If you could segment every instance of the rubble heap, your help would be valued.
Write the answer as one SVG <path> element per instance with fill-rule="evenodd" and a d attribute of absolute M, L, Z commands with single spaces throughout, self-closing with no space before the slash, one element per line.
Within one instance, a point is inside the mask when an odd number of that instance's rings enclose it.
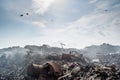
<path fill-rule="evenodd" d="M 76 62 L 59 62 L 53 61 L 50 61 L 46 62 L 47 63 L 41 65 L 33 64 L 29 65 L 27 68 L 27 74 L 32 77 L 33 77 L 38 80 L 120 80 L 120 72 L 117 70 L 115 65 L 114 64 L 110 65 L 108 65 L 104 66 L 99 64 L 100 65 L 94 64 L 89 64 L 85 66 L 78 65 L 80 64 Z"/>
<path fill-rule="evenodd" d="M 28 53 L 25 57 L 25 61 L 21 64 L 17 65 L 11 65 L 13 66 L 11 67 L 7 65 L 4 65 L 4 67 L 3 67 L 4 71 L 0 75 L 0 80 L 120 80 L 120 72 L 117 68 L 116 65 L 112 64 L 106 65 L 107 64 L 103 64 L 97 63 L 99 64 L 93 63 L 89 63 L 91 62 L 90 59 L 89 59 L 85 57 L 81 54 L 64 54 L 64 53 L 61 55 L 56 55 L 58 54 L 52 55 L 43 56 L 39 55 L 33 55 L 33 56 L 29 54 Z M 2 67 L 3 65 L 0 65 Z M 13 67 L 14 66 L 14 69 Z M 4 68 L 5 67 L 5 69 Z"/>

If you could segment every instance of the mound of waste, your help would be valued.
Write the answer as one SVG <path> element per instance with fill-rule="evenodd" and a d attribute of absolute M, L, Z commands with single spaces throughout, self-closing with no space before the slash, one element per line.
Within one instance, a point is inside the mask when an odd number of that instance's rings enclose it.
<path fill-rule="evenodd" d="M 110 65 L 108 65 L 104 66 L 99 64 L 100 65 L 96 64 L 89 64 L 85 66 L 81 66 L 79 63 L 75 62 L 63 62 L 53 61 L 49 61 L 45 63 L 40 65 L 36 64 L 30 64 L 27 68 L 27 72 L 28 76 L 29 76 L 27 80 L 31 80 L 31 78 L 33 78 L 39 80 L 120 80 L 120 72 L 117 70 L 115 65 L 114 64 Z"/>
<path fill-rule="evenodd" d="M 120 72 L 117 68 L 115 64 L 107 65 L 102 64 L 98 63 L 91 63 L 90 59 L 86 57 L 81 54 L 68 54 L 62 53 L 64 54 L 58 55 L 58 54 L 42 56 L 43 55 L 32 55 L 28 54 L 24 57 L 23 61 L 18 64 L 14 63 L 11 61 L 8 62 L 7 59 L 5 61 L 1 62 L 1 64 L 0 66 L 5 70 L 0 70 L 3 72 L 0 72 L 0 80 L 120 80 Z M 22 60 L 17 60 L 20 61 Z"/>

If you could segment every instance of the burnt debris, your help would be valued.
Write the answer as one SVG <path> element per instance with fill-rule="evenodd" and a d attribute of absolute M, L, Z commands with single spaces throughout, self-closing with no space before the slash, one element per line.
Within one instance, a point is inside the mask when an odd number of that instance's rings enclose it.
<path fill-rule="evenodd" d="M 116 64 L 110 64 L 94 63 L 90 61 L 91 60 L 87 58 L 82 54 L 74 53 L 74 55 L 71 51 L 69 54 L 61 53 L 63 54 L 45 55 L 45 56 L 35 53 L 37 54 L 32 54 L 31 50 L 30 52 L 29 50 L 26 55 L 22 58 L 23 60 L 23 62 L 19 63 L 13 63 L 15 62 L 10 63 L 4 55 L 2 56 L 1 57 L 0 63 L 2 68 L 2 72 L 0 72 L 0 80 L 120 80 L 120 72 L 118 68 L 117 69 Z M 113 57 L 116 55 L 112 55 Z M 99 58 L 101 62 L 101 58 Z M 108 58 L 110 56 L 109 54 Z M 2 59 L 5 58 L 4 60 Z"/>

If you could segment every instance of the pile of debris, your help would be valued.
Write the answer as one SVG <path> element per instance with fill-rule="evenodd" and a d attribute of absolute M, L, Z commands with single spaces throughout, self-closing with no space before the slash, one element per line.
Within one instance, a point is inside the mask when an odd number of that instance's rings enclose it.
<path fill-rule="evenodd" d="M 66 54 L 64 53 L 60 55 L 59 54 L 49 55 L 44 56 L 36 54 L 33 55 L 29 54 L 25 55 L 22 61 L 19 59 L 18 58 L 14 60 L 16 62 L 14 63 L 12 59 L 11 61 L 3 56 L 0 61 L 0 80 L 120 80 L 120 72 L 114 64 L 110 65 L 91 63 L 90 59 L 86 57 L 81 54 L 72 54 L 72 52 L 68 54 Z"/>
<path fill-rule="evenodd" d="M 47 62 L 48 61 L 52 61 L 50 60 L 57 61 L 59 63 L 61 63 L 60 65 L 64 64 L 62 63 L 66 64 L 65 62 L 73 62 L 75 61 L 81 65 L 84 65 L 88 63 L 86 62 L 90 60 L 85 59 L 83 55 L 81 54 L 75 54 L 77 55 L 71 54 L 67 54 L 63 53 L 65 54 L 59 54 L 61 55 L 57 54 L 47 55 L 46 56 L 38 54 L 30 54 L 30 52 L 27 52 L 29 53 L 25 55 L 20 58 L 19 58 L 20 56 L 18 55 L 12 58 L 8 58 L 4 55 L 0 57 L 0 80 L 34 80 L 34 78 L 26 79 L 29 78 L 25 76 L 27 76 L 26 71 L 26 67 L 30 64 L 34 63 L 35 64 L 42 64 Z"/>
<path fill-rule="evenodd" d="M 85 66 L 78 65 L 80 64 L 76 62 L 63 62 L 49 61 L 44 64 L 40 65 L 34 64 L 30 64 L 27 68 L 27 72 L 28 76 L 31 76 L 27 79 L 26 77 L 26 80 L 32 80 L 33 78 L 39 80 L 120 80 L 120 73 L 116 68 L 116 66 L 112 64 L 113 65 L 105 65 L 107 66 L 93 64 L 89 64 Z M 29 78 L 32 77 L 32 79 Z"/>

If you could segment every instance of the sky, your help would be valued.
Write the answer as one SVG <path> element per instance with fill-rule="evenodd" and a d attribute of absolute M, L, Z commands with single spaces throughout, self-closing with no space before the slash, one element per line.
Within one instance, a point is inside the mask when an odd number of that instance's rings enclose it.
<path fill-rule="evenodd" d="M 55 46 L 60 47 L 60 43 L 62 43 L 67 44 L 63 47 L 68 48 L 79 48 L 77 49 L 83 48 L 86 46 L 94 45 L 98 45 L 103 43 L 107 43 L 115 45 L 120 45 L 120 0 L 0 0 L 0 48 L 3 48 L 13 46 L 37 45 L 47 44 L 51 46 Z M 28 13 L 28 15 L 25 14 Z M 19 16 L 22 15 L 24 16 Z"/>

